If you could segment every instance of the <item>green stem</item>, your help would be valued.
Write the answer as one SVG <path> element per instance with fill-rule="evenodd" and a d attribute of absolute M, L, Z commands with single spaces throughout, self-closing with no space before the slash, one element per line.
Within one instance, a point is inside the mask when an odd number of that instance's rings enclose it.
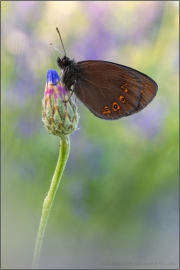
<path fill-rule="evenodd" d="M 69 136 L 66 136 L 66 138 L 60 140 L 60 148 L 58 160 L 48 193 L 44 201 L 43 206 L 40 222 L 37 236 L 36 241 L 34 253 L 32 269 L 37 269 L 38 267 L 39 257 L 43 238 L 45 229 L 50 211 L 53 203 L 54 198 L 60 182 L 69 154 L 70 148 L 70 143 Z"/>

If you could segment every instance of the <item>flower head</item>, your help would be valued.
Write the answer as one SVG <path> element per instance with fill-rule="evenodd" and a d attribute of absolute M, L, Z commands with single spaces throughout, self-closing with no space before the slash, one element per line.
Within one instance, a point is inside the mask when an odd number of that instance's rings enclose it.
<path fill-rule="evenodd" d="M 56 135 L 63 138 L 71 133 L 77 129 L 77 125 L 79 120 L 79 116 L 77 112 L 77 107 L 61 82 L 58 73 L 52 69 L 47 71 L 47 77 L 44 94 L 44 97 L 42 101 L 42 121 L 44 122 L 45 126 L 49 133 Z"/>

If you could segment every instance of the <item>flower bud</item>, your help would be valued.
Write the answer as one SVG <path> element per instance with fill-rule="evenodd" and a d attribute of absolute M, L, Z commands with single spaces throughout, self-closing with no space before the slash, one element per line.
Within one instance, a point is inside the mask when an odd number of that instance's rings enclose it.
<path fill-rule="evenodd" d="M 45 87 L 44 96 L 42 103 L 42 121 L 44 122 L 45 126 L 49 133 L 56 135 L 62 138 L 70 134 L 77 129 L 77 125 L 79 120 L 79 115 L 77 112 L 77 107 L 61 82 L 58 73 L 54 70 L 50 69 L 47 73 L 47 79 Z"/>

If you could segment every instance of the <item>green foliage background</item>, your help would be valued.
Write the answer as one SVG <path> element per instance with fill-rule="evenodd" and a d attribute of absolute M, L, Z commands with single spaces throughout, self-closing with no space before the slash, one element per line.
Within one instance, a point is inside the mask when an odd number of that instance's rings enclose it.
<path fill-rule="evenodd" d="M 78 61 L 89 59 L 100 59 L 130 66 L 147 74 L 157 82 L 159 87 L 158 94 L 151 104 L 139 114 L 117 121 L 105 121 L 97 118 L 78 101 L 80 119 L 79 130 L 71 135 L 71 152 L 50 216 L 44 238 L 40 260 L 40 268 L 49 269 L 89 268 L 94 269 L 178 269 L 178 116 L 179 104 L 178 99 L 179 69 L 178 62 L 179 54 L 178 1 L 122 1 L 116 2 L 76 1 L 72 2 L 54 1 L 1 1 L 1 125 L 2 197 L 2 269 L 27 269 L 31 267 L 33 252 L 43 201 L 47 193 L 57 160 L 59 145 L 59 138 L 48 134 L 45 129 L 41 120 L 41 102 L 43 95 L 47 70 L 52 68 L 57 70 L 56 61 L 59 53 L 49 46 L 50 41 L 62 50 L 55 27 L 59 27 L 68 56 Z"/>

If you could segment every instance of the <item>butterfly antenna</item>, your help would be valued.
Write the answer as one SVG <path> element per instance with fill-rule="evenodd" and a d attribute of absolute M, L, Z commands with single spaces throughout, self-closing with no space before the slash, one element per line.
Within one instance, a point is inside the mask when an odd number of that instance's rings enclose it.
<path fill-rule="evenodd" d="M 59 52 L 63 55 L 64 54 L 51 43 L 48 45 L 50 45 Z"/>
<path fill-rule="evenodd" d="M 59 29 L 56 27 L 56 31 L 57 31 L 61 41 L 65 55 L 66 56 L 65 48 L 64 47 L 60 33 Z"/>

